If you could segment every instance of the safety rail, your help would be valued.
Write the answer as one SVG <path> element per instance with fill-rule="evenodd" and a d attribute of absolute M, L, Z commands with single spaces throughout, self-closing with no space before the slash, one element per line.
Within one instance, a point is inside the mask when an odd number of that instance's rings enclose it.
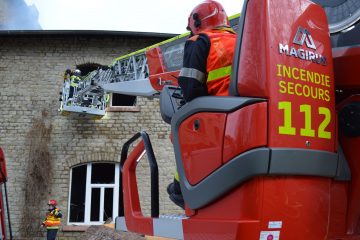
<path fill-rule="evenodd" d="M 120 178 L 120 186 L 124 185 L 123 184 L 123 172 L 124 166 L 128 158 L 128 153 L 130 145 L 136 141 L 137 139 L 142 138 L 135 148 L 142 149 L 141 143 L 143 143 L 143 146 L 146 153 L 150 168 L 151 178 L 151 217 L 159 217 L 159 186 L 158 167 L 157 163 L 149 137 L 147 133 L 143 131 L 137 133 L 126 142 L 123 145 L 121 152 L 120 169 L 121 167 Z M 124 216 L 124 200 L 123 191 L 120 189 L 119 203 L 120 207 L 119 216 Z M 137 160 L 141 157 L 142 154 L 139 154 Z M 142 150 L 138 153 L 143 152 Z M 134 169 L 135 172 L 136 165 Z"/>

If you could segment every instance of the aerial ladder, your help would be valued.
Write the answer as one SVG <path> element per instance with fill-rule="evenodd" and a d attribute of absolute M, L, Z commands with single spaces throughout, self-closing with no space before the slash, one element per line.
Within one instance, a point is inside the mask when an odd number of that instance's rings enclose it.
<path fill-rule="evenodd" d="M 60 106 L 59 110 L 64 117 L 69 115 L 95 119 L 100 119 L 105 115 L 109 93 L 116 93 L 130 95 L 141 96 L 150 98 L 159 96 L 164 85 L 177 85 L 177 77 L 182 66 L 183 51 L 185 42 L 190 33 L 186 33 L 148 47 L 117 58 L 108 66 L 98 66 L 91 71 L 83 72 L 75 84 L 73 79 L 69 74 L 65 73 L 63 88 L 60 94 Z M 230 17 L 231 26 L 236 30 L 239 17 L 239 14 Z"/>
<path fill-rule="evenodd" d="M 116 219 L 116 230 L 135 232 L 141 234 L 179 239 L 220 239 L 275 240 L 283 239 L 300 240 L 341 240 L 360 239 L 360 159 L 358 151 L 360 144 L 360 83 L 357 72 L 360 67 L 360 2 L 355 1 L 265 0 L 245 0 L 237 25 L 237 41 L 232 70 L 229 97 L 209 96 L 199 97 L 183 105 L 174 73 L 161 75 L 163 55 L 156 46 L 148 51 L 162 56 L 153 62 L 147 59 L 148 67 L 153 63 L 159 66 L 159 72 L 150 73 L 147 82 L 159 93 L 161 114 L 164 121 L 170 124 L 178 174 L 185 203 L 185 215 L 159 215 L 159 193 L 157 164 L 149 136 L 144 132 L 137 133 L 123 145 L 121 156 L 121 213 Z M 145 153 L 149 162 L 151 174 L 151 216 L 144 216 L 141 209 L 136 179 L 136 165 Z M 135 148 L 129 150 L 135 142 Z"/>

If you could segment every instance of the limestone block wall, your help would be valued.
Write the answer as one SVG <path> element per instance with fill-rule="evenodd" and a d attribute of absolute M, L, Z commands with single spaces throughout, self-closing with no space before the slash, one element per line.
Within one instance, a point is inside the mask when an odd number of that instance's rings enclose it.
<path fill-rule="evenodd" d="M 180 212 L 168 199 L 165 186 L 172 180 L 175 164 L 173 149 L 169 139 L 170 126 L 162 121 L 159 111 L 159 103 L 157 99 L 138 98 L 137 103 L 139 111 L 131 112 L 108 112 L 102 120 L 90 120 L 60 116 L 58 111 L 63 72 L 67 68 L 90 61 L 106 65 L 112 62 L 114 58 L 164 40 L 158 37 L 145 37 L 101 35 L 56 34 L 38 35 L 22 34 L 24 35 L 0 35 L 0 145 L 3 149 L 7 158 L 9 206 L 13 233 L 15 239 L 40 237 L 43 233 L 39 226 L 47 208 L 47 199 L 56 198 L 64 215 L 62 223 L 66 226 L 67 221 L 71 167 L 84 163 L 104 161 L 109 162 L 119 162 L 121 146 L 127 139 L 140 130 L 147 131 L 150 136 L 158 162 L 160 177 L 160 213 Z M 146 161 L 142 161 L 138 167 L 140 195 L 144 212 L 148 214 L 150 206 L 149 197 L 150 192 L 149 171 Z M 59 236 L 65 239 L 76 239 L 78 232 L 60 232 Z"/>

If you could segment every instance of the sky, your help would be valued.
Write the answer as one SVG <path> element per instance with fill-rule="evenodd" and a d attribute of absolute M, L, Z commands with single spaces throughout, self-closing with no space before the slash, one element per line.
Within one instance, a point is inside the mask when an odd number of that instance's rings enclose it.
<path fill-rule="evenodd" d="M 203 1 L 197 0 L 103 0 L 24 0 L 28 6 L 35 6 L 39 13 L 39 22 L 43 30 L 106 30 L 169 33 L 180 34 L 186 32 L 187 18 L 193 8 Z M 233 15 L 240 12 L 242 8 L 243 0 L 223 0 L 218 2 L 220 2 L 229 16 Z"/>

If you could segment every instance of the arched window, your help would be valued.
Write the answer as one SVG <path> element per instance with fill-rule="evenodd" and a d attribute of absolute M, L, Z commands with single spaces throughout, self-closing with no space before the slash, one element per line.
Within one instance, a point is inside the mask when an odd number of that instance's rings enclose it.
<path fill-rule="evenodd" d="M 93 225 L 102 224 L 111 217 L 113 221 L 118 214 L 119 204 L 119 164 L 109 163 L 89 163 L 79 166 L 73 167 L 70 174 L 71 178 L 70 180 L 68 224 L 87 225 Z"/>

